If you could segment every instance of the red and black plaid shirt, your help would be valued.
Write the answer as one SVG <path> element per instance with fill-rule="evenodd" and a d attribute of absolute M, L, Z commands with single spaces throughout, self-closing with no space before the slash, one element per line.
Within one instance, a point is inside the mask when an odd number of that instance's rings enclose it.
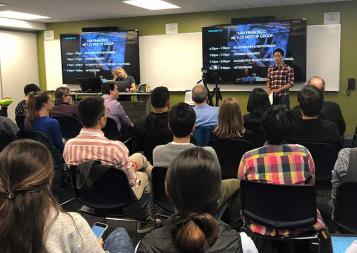
<path fill-rule="evenodd" d="M 294 69 L 286 64 L 282 64 L 281 66 L 277 67 L 278 66 L 269 67 L 268 69 L 267 80 L 267 84 L 266 84 L 270 89 L 274 89 L 279 88 L 285 85 L 290 84 L 292 88 L 294 81 Z M 289 89 L 286 89 L 274 94 L 280 96 L 289 94 Z"/>

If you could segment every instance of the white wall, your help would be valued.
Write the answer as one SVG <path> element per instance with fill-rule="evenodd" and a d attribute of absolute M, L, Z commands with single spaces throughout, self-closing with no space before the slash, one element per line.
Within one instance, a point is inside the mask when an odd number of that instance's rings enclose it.
<path fill-rule="evenodd" d="M 0 94 L 3 97 L 13 97 L 14 103 L 9 106 L 9 117 L 14 120 L 15 115 L 14 113 L 17 103 L 22 100 L 24 96 L 23 91 L 24 84 L 31 83 L 39 84 L 38 66 L 37 43 L 36 34 L 32 32 L 4 31 L 0 30 L 0 59 L 1 81 L 1 89 L 3 94 Z"/>

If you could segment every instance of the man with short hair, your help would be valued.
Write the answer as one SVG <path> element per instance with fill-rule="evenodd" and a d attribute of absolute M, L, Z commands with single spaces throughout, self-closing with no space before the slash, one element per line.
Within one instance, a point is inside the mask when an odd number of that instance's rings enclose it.
<path fill-rule="evenodd" d="M 330 101 L 324 101 L 322 108 L 319 114 L 320 118 L 328 120 L 335 123 L 337 126 L 339 130 L 340 135 L 343 136 L 345 132 L 346 128 L 346 124 L 339 105 L 337 103 Z M 318 76 L 313 76 L 308 80 L 307 85 L 311 85 L 316 87 L 317 88 L 323 93 L 325 90 L 325 80 Z M 292 110 L 293 114 L 296 119 L 300 119 L 302 115 L 299 106 L 295 106 Z"/>
<path fill-rule="evenodd" d="M 297 96 L 302 116 L 302 119 L 296 119 L 296 126 L 292 138 L 295 141 L 305 142 L 326 143 L 333 145 L 337 150 L 341 149 L 342 145 L 342 141 L 336 124 L 330 121 L 319 118 L 319 116 L 323 103 L 323 95 L 321 91 L 314 86 L 309 85 L 304 87 L 299 91 Z"/>
<path fill-rule="evenodd" d="M 72 99 L 69 88 L 67 87 L 60 87 L 55 90 L 55 99 L 54 106 L 51 111 L 50 114 L 51 116 L 62 117 L 73 117 L 76 113 L 76 106 L 72 104 Z"/>
<path fill-rule="evenodd" d="M 190 136 L 195 127 L 196 116 L 194 111 L 187 103 L 180 103 L 170 109 L 168 117 L 169 128 L 173 135 L 173 141 L 165 145 L 160 145 L 155 148 L 153 152 L 153 163 L 154 167 L 164 167 L 168 168 L 173 160 L 182 152 L 196 146 L 190 142 Z M 222 181 L 222 192 L 219 198 L 218 203 L 220 207 L 232 198 L 230 205 L 230 216 L 233 227 L 237 228 L 240 224 L 239 217 L 240 206 L 238 197 L 236 193 L 239 189 L 240 183 L 238 179 L 228 179 Z M 205 146 L 204 149 L 211 153 L 216 160 L 218 165 L 219 163 L 215 150 L 211 147 Z"/>
<path fill-rule="evenodd" d="M 307 148 L 297 144 L 286 144 L 294 130 L 294 120 L 290 111 L 287 107 L 279 105 L 274 105 L 268 109 L 262 116 L 260 122 L 267 139 L 266 144 L 262 147 L 246 152 L 242 158 L 238 170 L 238 178 L 242 180 L 259 181 L 272 184 L 290 185 L 293 184 L 304 184 L 315 185 L 315 167 L 313 159 Z M 269 236 L 287 236 L 297 234 L 303 232 L 303 229 L 299 228 L 295 231 L 283 229 L 277 230 L 271 227 L 267 227 L 259 224 L 253 224 L 246 220 L 248 226 L 253 233 L 257 233 Z M 319 213 L 318 212 L 317 222 L 312 228 L 306 228 L 306 230 L 322 230 L 325 226 Z"/>
<path fill-rule="evenodd" d="M 108 83 L 104 85 L 102 85 L 102 93 L 103 93 L 102 97 L 104 100 L 104 104 L 107 109 L 109 109 L 108 117 L 112 118 L 116 123 L 117 124 L 118 132 L 120 132 L 122 128 L 122 123 L 125 123 L 129 128 L 133 128 L 133 124 L 124 110 L 123 106 L 121 104 L 118 100 L 119 96 L 119 91 L 117 86 L 113 83 Z"/>
<path fill-rule="evenodd" d="M 127 148 L 121 141 L 113 141 L 106 138 L 101 130 L 106 125 L 107 113 L 102 98 L 98 97 L 87 97 L 78 104 L 77 113 L 83 126 L 78 136 L 66 142 L 63 155 L 66 164 L 75 166 L 87 161 L 94 160 L 98 160 L 105 165 L 112 165 L 125 172 L 128 178 L 131 187 L 137 198 L 140 199 L 144 192 L 149 194 L 150 188 L 149 179 L 151 175 L 152 166 L 143 155 L 136 153 L 130 156 Z"/>
<path fill-rule="evenodd" d="M 151 93 L 151 104 L 153 108 L 153 111 L 149 113 L 145 120 L 137 122 L 135 126 L 134 135 L 134 149 L 138 151 L 143 150 L 145 155 L 148 160 L 152 162 L 152 153 L 154 148 L 159 145 L 166 144 L 172 141 L 172 134 L 168 127 L 168 112 L 170 105 L 170 99 L 169 90 L 165 87 L 161 86 L 155 88 Z"/>
<path fill-rule="evenodd" d="M 196 127 L 212 126 L 212 127 L 218 124 L 218 114 L 219 108 L 208 105 L 207 100 L 208 102 L 208 92 L 207 88 L 202 85 L 196 85 L 192 90 L 192 99 L 195 103 L 194 110 L 196 114 Z"/>
<path fill-rule="evenodd" d="M 278 48 L 273 51 L 274 66 L 268 68 L 267 79 L 266 87 L 268 94 L 273 93 L 273 104 L 278 105 L 284 105 L 290 107 L 289 93 L 289 89 L 294 85 L 294 72 L 293 68 L 284 63 L 284 49 Z"/>

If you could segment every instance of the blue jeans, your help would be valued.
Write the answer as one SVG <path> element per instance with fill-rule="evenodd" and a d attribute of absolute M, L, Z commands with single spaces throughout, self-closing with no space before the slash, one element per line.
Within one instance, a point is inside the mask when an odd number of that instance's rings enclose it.
<path fill-rule="evenodd" d="M 130 238 L 127 232 L 124 228 L 117 228 L 109 235 L 105 241 L 104 246 L 104 250 L 105 250 L 111 253 L 132 253 L 134 252 L 134 248 Z"/>

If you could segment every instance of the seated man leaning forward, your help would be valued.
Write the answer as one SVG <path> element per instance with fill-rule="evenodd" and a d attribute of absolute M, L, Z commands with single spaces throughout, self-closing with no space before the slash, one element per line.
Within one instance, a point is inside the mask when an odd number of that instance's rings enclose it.
<path fill-rule="evenodd" d="M 169 128 L 173 135 L 173 141 L 165 145 L 160 145 L 155 148 L 153 152 L 153 163 L 155 167 L 168 167 L 177 156 L 182 152 L 196 146 L 190 142 L 190 136 L 195 127 L 196 116 L 194 111 L 187 103 L 180 103 L 169 110 L 168 121 Z M 218 199 L 218 206 L 219 208 L 230 200 L 229 206 L 230 212 L 230 223 L 234 228 L 238 228 L 240 224 L 239 214 L 240 210 L 240 203 L 238 194 L 236 194 L 240 186 L 240 181 L 237 179 L 227 179 L 222 181 L 222 191 L 220 196 Z M 215 150 L 211 147 L 206 146 L 202 148 L 211 153 L 218 165 L 219 163 Z"/>
<path fill-rule="evenodd" d="M 151 174 L 152 166 L 143 155 L 136 153 L 130 156 L 127 148 L 121 141 L 112 141 L 106 138 L 101 130 L 106 125 L 107 113 L 102 98 L 98 97 L 87 97 L 78 104 L 77 113 L 83 126 L 78 136 L 67 141 L 65 146 L 63 155 L 65 162 L 69 165 L 77 165 L 90 160 L 98 160 L 107 165 L 113 165 L 124 171 L 128 178 L 130 184 L 137 198 L 140 199 L 144 192 L 149 194 L 150 190 L 149 178 L 151 178 Z"/>

